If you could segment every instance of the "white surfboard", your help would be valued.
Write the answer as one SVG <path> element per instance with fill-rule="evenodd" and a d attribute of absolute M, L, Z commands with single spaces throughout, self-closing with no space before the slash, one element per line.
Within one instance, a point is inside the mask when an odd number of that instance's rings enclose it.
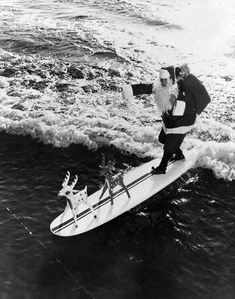
<path fill-rule="evenodd" d="M 135 207 L 160 191 L 180 177 L 195 164 L 197 157 L 197 153 L 194 151 L 189 151 L 186 155 L 186 160 L 176 161 L 168 165 L 166 174 L 156 175 L 151 175 L 151 167 L 159 164 L 159 159 L 156 159 L 135 168 L 124 174 L 124 182 L 131 196 L 130 200 L 122 187 L 116 186 L 113 191 L 113 206 L 111 203 L 108 190 L 104 193 L 103 197 L 99 200 L 102 190 L 102 188 L 88 197 L 88 201 L 93 207 L 98 218 L 94 218 L 93 215 L 86 205 L 81 205 L 77 217 L 78 227 L 76 228 L 71 209 L 67 206 L 64 213 L 61 214 L 51 223 L 50 228 L 52 233 L 59 236 L 74 236 L 89 231 L 113 219 L 127 211 Z"/>

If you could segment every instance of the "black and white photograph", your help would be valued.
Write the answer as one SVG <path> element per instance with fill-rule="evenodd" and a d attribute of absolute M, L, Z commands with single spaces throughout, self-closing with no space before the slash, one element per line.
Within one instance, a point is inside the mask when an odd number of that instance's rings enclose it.
<path fill-rule="evenodd" d="M 0 299 L 235 299 L 235 0 L 4 0 L 0 0 L 0 252 Z"/>

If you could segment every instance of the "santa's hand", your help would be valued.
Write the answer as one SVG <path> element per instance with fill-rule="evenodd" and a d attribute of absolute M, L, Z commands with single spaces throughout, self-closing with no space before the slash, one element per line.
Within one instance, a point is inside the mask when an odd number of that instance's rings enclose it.
<path fill-rule="evenodd" d="M 133 90 L 131 85 L 129 84 L 127 85 L 123 85 L 122 88 L 122 97 L 123 99 L 127 99 L 133 97 Z"/>
<path fill-rule="evenodd" d="M 173 95 L 171 95 L 170 98 L 170 102 L 172 106 L 172 109 L 176 104 L 176 97 Z"/>

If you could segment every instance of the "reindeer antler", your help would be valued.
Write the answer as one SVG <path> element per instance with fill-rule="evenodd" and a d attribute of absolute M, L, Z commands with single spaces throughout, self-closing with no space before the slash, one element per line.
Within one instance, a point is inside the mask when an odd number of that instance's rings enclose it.
<path fill-rule="evenodd" d="M 105 164 L 105 156 L 102 152 L 102 157 L 101 164 L 98 166 L 103 169 L 106 165 Z"/>
<path fill-rule="evenodd" d="M 70 178 L 70 173 L 71 172 L 67 171 L 66 176 L 62 184 L 63 187 L 67 186 Z"/>
<path fill-rule="evenodd" d="M 77 182 L 78 178 L 78 177 L 76 174 L 74 180 L 70 186 L 71 187 L 71 191 L 75 186 Z"/>

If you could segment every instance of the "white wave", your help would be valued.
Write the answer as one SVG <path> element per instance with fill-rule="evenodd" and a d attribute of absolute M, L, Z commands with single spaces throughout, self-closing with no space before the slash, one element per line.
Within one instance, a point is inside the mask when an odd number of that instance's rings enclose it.
<path fill-rule="evenodd" d="M 89 149 L 95 150 L 102 146 L 113 145 L 122 151 L 142 157 L 162 157 L 162 146 L 158 141 L 158 135 L 161 129 L 161 120 L 155 109 L 152 97 L 147 96 L 139 98 L 133 98 L 125 101 L 121 98 L 121 94 L 116 91 L 112 91 L 108 88 L 113 84 L 121 87 L 122 83 L 151 82 L 152 74 L 147 65 L 144 71 L 133 64 L 129 66 L 124 64 L 120 72 L 120 78 L 108 73 L 110 67 L 107 63 L 99 69 L 99 77 L 83 81 L 72 78 L 66 70 L 58 71 L 66 65 L 52 58 L 44 58 L 36 56 L 27 57 L 22 55 L 14 55 L 0 50 L 0 71 L 10 70 L 10 76 L 0 76 L 0 129 L 11 134 L 29 135 L 38 140 L 57 147 L 67 147 L 71 144 L 83 144 Z M 234 148 L 235 136 L 232 118 L 234 91 L 233 80 L 227 81 L 222 78 L 213 76 L 207 77 L 207 85 L 211 90 L 215 90 L 213 94 L 213 100 L 202 114 L 202 118 L 193 131 L 189 133 L 182 146 L 184 151 L 193 148 L 197 149 L 199 153 L 198 166 L 212 169 L 216 176 L 228 180 L 234 180 Z M 57 84 L 62 82 L 70 82 L 66 91 L 59 92 Z M 92 92 L 82 92 L 83 84 L 89 84 Z M 87 73 L 93 71 L 92 65 L 86 66 Z M 34 89 L 36 84 L 45 83 L 42 87 Z"/>
<path fill-rule="evenodd" d="M 67 147 L 71 144 L 84 144 L 88 149 L 95 150 L 99 147 L 113 145 L 121 151 L 136 155 L 140 157 L 162 157 L 162 146 L 158 141 L 158 135 L 161 129 L 161 123 L 154 123 L 154 118 L 151 111 L 144 111 L 140 106 L 140 111 L 134 104 L 129 107 L 115 109 L 119 102 L 112 94 L 113 99 L 116 102 L 106 106 L 96 104 L 89 107 L 90 103 L 79 108 L 81 101 L 74 103 L 62 113 L 58 113 L 60 105 L 54 103 L 54 111 L 40 108 L 39 111 L 31 111 L 29 107 L 33 107 L 32 100 L 25 104 L 26 110 L 13 109 L 2 105 L 0 111 L 0 129 L 11 134 L 28 135 L 45 143 L 58 147 Z M 195 148 L 198 152 L 198 159 L 197 166 L 211 169 L 217 178 L 222 178 L 226 180 L 235 180 L 235 144 L 232 140 L 231 135 L 232 132 L 230 127 L 211 121 L 204 120 L 203 131 L 202 128 L 197 128 L 193 134 L 189 134 L 183 143 L 182 148 L 185 151 Z M 141 122 L 145 117 L 145 113 L 152 124 L 144 126 Z M 226 142 L 221 142 L 225 139 L 229 140 Z M 36 104 L 40 107 L 40 102 Z M 87 102 L 90 99 L 86 97 Z M 134 116 L 139 114 L 138 118 Z M 92 99 L 94 104 L 95 98 Z M 53 98 L 49 99 L 53 102 Z M 44 108 L 48 107 L 44 104 Z"/>
<path fill-rule="evenodd" d="M 223 143 L 219 143 L 212 141 L 210 142 L 206 142 L 201 144 L 199 151 L 198 160 L 197 165 L 200 167 L 207 168 L 211 169 L 217 178 L 221 178 L 230 181 L 235 180 L 235 143 L 231 142 Z"/>
<path fill-rule="evenodd" d="M 210 118 L 211 119 L 199 119 L 197 123 L 196 122 L 195 130 L 198 138 L 205 141 L 208 140 L 212 140 L 220 142 L 231 141 L 235 141 L 235 132 L 231 126 L 230 125 L 221 123 Z"/>

